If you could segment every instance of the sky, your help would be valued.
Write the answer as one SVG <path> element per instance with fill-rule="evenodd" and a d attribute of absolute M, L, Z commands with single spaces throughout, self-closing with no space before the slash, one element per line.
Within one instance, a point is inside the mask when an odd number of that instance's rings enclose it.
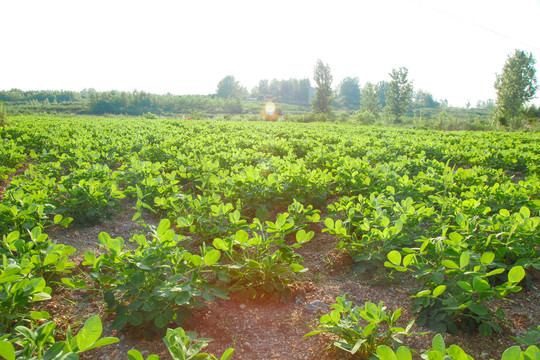
<path fill-rule="evenodd" d="M 7 0 L 0 3 L 0 70 L 0 90 L 81 90 L 88 87 L 98 90 L 144 91 L 159 94 L 215 94 L 219 80 L 230 74 L 249 90 L 262 79 L 309 78 L 314 87 L 313 69 L 318 58 L 330 66 L 334 88 L 347 76 L 358 77 L 360 83 L 390 81 L 389 73 L 395 68 L 406 67 L 415 89 L 427 90 L 438 100 L 447 99 L 451 106 L 463 106 L 497 97 L 493 85 L 507 58 L 517 49 L 529 52 L 540 62 L 540 0 L 334 0 L 330 1 L 304 0 L 241 1 L 237 0 L 155 0 L 151 1 L 125 0 Z M 533 103 L 540 104 L 540 91 Z"/>

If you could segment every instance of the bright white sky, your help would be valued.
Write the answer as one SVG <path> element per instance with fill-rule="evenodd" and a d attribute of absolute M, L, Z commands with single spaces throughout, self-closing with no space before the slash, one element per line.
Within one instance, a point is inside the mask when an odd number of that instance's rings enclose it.
<path fill-rule="evenodd" d="M 310 78 L 313 86 L 313 68 L 318 58 L 329 64 L 334 78 L 334 88 L 346 76 L 358 77 L 361 84 L 391 79 L 388 74 L 393 68 L 407 67 L 415 88 L 431 92 L 436 99 L 448 99 L 451 106 L 459 106 L 496 97 L 493 87 L 496 73 L 500 73 L 507 58 L 516 48 L 532 52 L 535 59 L 540 62 L 540 0 L 334 0 L 330 1 L 306 0 L 239 1 L 235 0 L 156 0 L 152 1 L 120 0 L 6 0 L 0 7 L 1 71 L 0 90 L 19 88 L 25 90 L 81 90 L 88 87 L 98 90 L 140 90 L 160 94 L 210 94 L 216 91 L 217 83 L 227 75 L 232 75 L 249 90 L 262 79 Z"/>

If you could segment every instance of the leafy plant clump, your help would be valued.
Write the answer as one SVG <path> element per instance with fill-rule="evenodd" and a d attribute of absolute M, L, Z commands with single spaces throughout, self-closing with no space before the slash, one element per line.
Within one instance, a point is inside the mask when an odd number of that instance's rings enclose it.
<path fill-rule="evenodd" d="M 213 246 L 224 253 L 228 258 L 230 262 L 224 262 L 218 266 L 218 275 L 220 280 L 230 284 L 229 288 L 233 291 L 246 290 L 250 297 L 267 294 L 276 294 L 280 296 L 286 296 L 290 291 L 289 286 L 296 274 L 308 271 L 302 264 L 303 258 L 294 251 L 313 238 L 315 232 L 311 231 L 307 232 L 303 229 L 296 231 L 294 244 L 286 243 L 286 236 L 298 229 L 293 218 L 287 213 L 278 214 L 275 222 L 267 221 L 263 223 L 256 217 L 249 226 L 249 231 L 239 230 L 232 235 L 224 238 L 216 238 L 213 242 Z"/>
<path fill-rule="evenodd" d="M 421 355 L 421 358 L 427 360 L 474 360 L 471 356 L 466 353 L 462 348 L 457 345 L 452 345 L 447 348 L 443 338 L 439 333 L 432 339 L 432 348 L 428 350 Z M 540 351 L 537 346 L 531 345 L 526 350 L 522 350 L 519 346 L 513 346 L 505 350 L 499 360 L 535 360 L 540 359 Z M 377 348 L 375 359 L 382 360 L 412 360 L 412 354 L 410 349 L 405 346 L 398 347 L 395 352 L 389 347 L 385 345 L 382 345 Z"/>
<path fill-rule="evenodd" d="M 23 326 L 19 326 L 15 328 L 15 332 L 11 340 L 8 335 L 0 337 L 0 355 L 7 360 L 79 360 L 79 354 L 86 351 L 118 342 L 118 338 L 114 337 L 110 337 L 100 338 L 103 330 L 101 321 L 98 316 L 91 316 L 85 323 L 82 329 L 76 335 L 72 335 L 71 327 L 68 327 L 65 341 L 55 341 L 56 323 L 48 321 L 36 328 L 30 328 Z M 51 318 L 47 312 L 33 312 L 33 318 L 37 320 Z"/>
<path fill-rule="evenodd" d="M 525 270 L 520 266 L 516 266 L 508 271 L 506 282 L 496 285 L 490 284 L 490 277 L 504 273 L 505 269 L 497 266 L 494 262 L 495 254 L 491 252 L 480 254 L 468 250 L 466 242 L 462 236 L 456 233 L 450 233 L 447 238 L 425 239 L 419 248 L 407 249 L 408 254 L 403 257 L 398 251 L 390 251 L 385 266 L 401 272 L 410 271 L 422 283 L 422 287 L 414 297 L 413 311 L 419 313 L 418 324 L 427 326 L 439 332 L 448 332 L 455 333 L 459 330 L 470 333 L 476 331 L 486 335 L 491 334 L 492 330 L 502 331 L 495 319 L 504 316 L 500 310 L 494 312 L 485 305 L 487 301 L 494 298 L 505 298 L 508 294 L 522 290 L 518 285 L 525 276 Z"/>
<path fill-rule="evenodd" d="M 415 322 L 412 319 L 405 328 L 394 326 L 401 315 L 402 308 L 398 309 L 391 314 L 386 312 L 382 302 L 377 305 L 370 302 L 365 303 L 364 308 L 356 307 L 352 308 L 352 301 L 345 301 L 345 297 L 336 297 L 336 303 L 332 305 L 333 309 L 330 313 L 322 316 L 319 320 L 320 323 L 317 330 L 307 333 L 304 337 L 311 336 L 322 333 L 330 333 L 338 336 L 338 340 L 332 344 L 338 348 L 362 358 L 367 358 L 375 353 L 378 346 L 393 342 L 397 344 L 402 344 L 400 336 L 411 336 L 409 332 Z M 368 325 L 362 326 L 361 324 L 362 318 Z"/>
<path fill-rule="evenodd" d="M 214 340 L 207 338 L 198 338 L 196 332 L 187 332 L 180 327 L 173 329 L 167 329 L 167 332 L 163 340 L 173 359 L 174 360 L 231 360 L 234 349 L 230 348 L 225 351 L 219 359 L 214 355 L 206 353 L 201 353 L 202 349 L 207 346 L 209 342 Z M 137 349 L 133 349 L 127 352 L 128 360 L 144 360 L 142 355 Z M 146 360 L 159 360 L 159 356 L 154 354 L 149 356 Z"/>
<path fill-rule="evenodd" d="M 85 265 L 93 266 L 91 276 L 104 291 L 104 300 L 108 305 L 108 309 L 115 312 L 115 319 L 110 329 L 120 330 L 129 324 L 138 328 L 138 333 L 150 337 L 156 332 L 161 333 L 172 322 L 181 324 L 188 309 L 200 305 L 204 300 L 212 301 L 217 297 L 227 299 L 227 289 L 212 285 L 207 280 L 206 273 L 211 270 L 211 266 L 217 263 L 221 255 L 218 250 L 208 251 L 203 257 L 191 253 L 181 246 L 182 239 L 171 230 L 169 220 L 163 219 L 148 240 L 144 235 L 134 235 L 130 240 L 139 245 L 135 250 L 124 249 L 124 240 L 120 238 L 112 238 L 106 233 L 101 233 L 99 237 L 100 245 L 108 252 L 97 258 L 91 251 L 85 254 Z"/>

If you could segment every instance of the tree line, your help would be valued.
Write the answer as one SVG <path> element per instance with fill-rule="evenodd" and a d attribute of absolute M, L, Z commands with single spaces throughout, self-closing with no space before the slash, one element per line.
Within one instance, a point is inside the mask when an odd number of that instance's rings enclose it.
<path fill-rule="evenodd" d="M 367 82 L 361 87 L 358 77 L 346 77 L 334 88 L 330 67 L 321 60 L 317 60 L 313 72 L 314 87 L 308 78 L 281 80 L 275 79 L 271 80 L 263 79 L 249 91 L 236 80 L 233 75 L 226 76 L 218 82 L 215 94 L 206 95 L 158 95 L 136 90 L 129 92 L 115 90 L 100 92 L 90 89 L 85 89 L 79 92 L 60 90 L 25 91 L 18 89 L 0 91 L 0 101 L 30 111 L 53 107 L 58 111 L 97 115 L 112 114 L 121 114 L 137 116 L 150 113 L 160 115 L 183 114 L 241 114 L 246 111 L 244 101 L 274 101 L 280 103 L 311 105 L 313 117 L 308 121 L 331 120 L 334 109 L 359 112 L 361 117 L 369 119 L 376 119 L 382 116 L 395 123 L 400 123 L 403 115 L 414 113 L 418 109 L 435 109 L 449 106 L 446 100 L 436 101 L 430 92 L 420 89 L 414 90 L 412 81 L 408 77 L 408 69 L 404 66 L 389 72 L 389 79 L 374 83 Z M 496 76 L 495 87 L 497 94 L 496 101 L 491 100 L 476 103 L 477 108 L 494 108 L 494 117 L 500 125 L 518 127 L 525 121 L 538 118 L 539 109 L 525 104 L 535 96 L 537 85 L 533 55 L 517 49 L 506 61 L 502 73 Z"/>
<path fill-rule="evenodd" d="M 415 107 L 437 107 L 441 104 L 436 102 L 430 94 L 422 90 L 414 92 L 412 82 L 407 78 L 409 70 L 405 67 L 391 70 L 389 83 L 384 84 L 384 100 L 380 99 L 382 86 L 376 87 L 368 82 L 361 93 L 358 78 L 347 78 L 340 82 L 337 103 L 348 108 L 361 108 L 367 117 L 378 117 L 382 106 L 384 116 L 395 123 L 400 123 L 403 115 L 410 109 Z M 528 102 L 533 99 L 538 87 L 536 78 L 535 61 L 531 53 L 519 50 L 515 50 L 513 54 L 509 55 L 504 65 L 502 73 L 497 75 L 494 86 L 496 90 L 497 96 L 493 112 L 495 121 L 502 126 L 511 126 L 517 129 L 528 123 L 540 121 L 540 111 L 535 105 L 527 106 Z M 326 120 L 332 117 L 336 94 L 332 92 L 332 78 L 330 67 L 319 59 L 314 67 L 313 76 L 316 83 L 315 96 L 312 103 L 313 112 L 317 120 Z"/>
<path fill-rule="evenodd" d="M 23 91 L 18 88 L 6 91 L 0 91 L 0 100 L 11 106 L 16 106 L 20 109 L 31 111 L 37 111 L 51 109 L 61 112 L 72 112 L 82 114 L 102 115 L 107 114 L 120 114 L 138 116 L 149 113 L 161 115 L 182 114 L 240 114 L 244 112 L 244 107 L 240 98 L 223 98 L 212 95 L 185 95 L 181 96 L 169 94 L 163 95 L 158 95 L 136 90 L 132 92 L 118 91 L 114 90 L 110 91 L 99 92 L 92 89 L 86 89 L 80 92 L 68 91 L 52 91 L 48 90 L 36 91 Z"/>

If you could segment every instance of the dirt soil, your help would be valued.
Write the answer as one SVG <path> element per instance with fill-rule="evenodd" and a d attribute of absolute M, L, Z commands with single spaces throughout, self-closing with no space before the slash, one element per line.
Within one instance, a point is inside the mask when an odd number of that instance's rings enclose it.
<path fill-rule="evenodd" d="M 247 300 L 233 293 L 230 300 L 218 300 L 195 311 L 183 327 L 186 331 L 196 331 L 200 336 L 214 339 L 204 351 L 220 357 L 225 350 L 231 347 L 235 349 L 233 359 L 256 360 L 282 359 L 293 360 L 325 360 L 354 359 L 342 351 L 326 349 L 333 341 L 331 335 L 317 335 L 306 338 L 302 336 L 317 327 L 319 315 L 328 313 L 337 296 L 345 295 L 354 305 L 363 306 L 367 300 L 376 303 L 383 301 L 389 312 L 403 307 L 403 313 L 398 325 L 405 327 L 412 316 L 409 312 L 412 302 L 409 295 L 416 285 L 412 279 L 397 277 L 389 277 L 387 273 L 370 275 L 355 275 L 352 261 L 348 255 L 335 250 L 338 240 L 332 235 L 321 232 L 322 224 L 315 229 L 315 237 L 299 250 L 309 270 L 305 276 L 295 283 L 292 297 L 288 300 L 280 301 L 272 298 L 252 300 Z M 533 291 L 525 290 L 512 296 L 511 301 L 495 301 L 489 305 L 501 307 L 507 315 L 507 324 L 502 324 L 503 334 L 486 337 L 479 335 L 468 336 L 463 334 L 444 335 L 447 346 L 456 343 L 477 359 L 499 358 L 505 348 L 518 344 L 507 335 L 521 335 L 531 326 L 540 324 L 540 282 L 536 279 Z M 106 328 L 112 323 L 113 315 L 105 311 L 106 306 L 100 294 L 91 291 L 63 290 L 59 287 L 53 291 L 53 299 L 40 304 L 41 308 L 50 312 L 54 321 L 60 322 L 60 328 L 66 328 L 68 324 L 77 330 L 91 315 L 100 315 Z M 78 248 L 76 260 L 79 265 L 86 250 L 101 252 L 97 245 L 98 234 L 104 230 L 114 237 L 121 236 L 127 241 L 133 233 L 142 230 L 139 225 L 131 221 L 133 211 L 126 207 L 123 211 L 116 213 L 113 219 L 106 223 L 83 229 L 67 228 L 57 228 L 48 234 L 54 240 Z M 163 359 L 172 359 L 161 339 L 147 341 L 133 337 L 129 330 L 114 332 L 106 330 L 103 336 L 117 336 L 121 342 L 81 354 L 81 359 L 127 360 L 127 351 L 136 347 L 145 357 L 151 354 L 158 354 Z M 405 344 L 420 353 L 429 348 L 434 334 L 406 337 Z M 158 218 L 147 215 L 143 218 L 147 223 L 155 225 L 159 223 Z M 412 332 L 422 332 L 428 330 L 414 326 Z M 80 265 L 75 272 L 86 270 Z"/>

